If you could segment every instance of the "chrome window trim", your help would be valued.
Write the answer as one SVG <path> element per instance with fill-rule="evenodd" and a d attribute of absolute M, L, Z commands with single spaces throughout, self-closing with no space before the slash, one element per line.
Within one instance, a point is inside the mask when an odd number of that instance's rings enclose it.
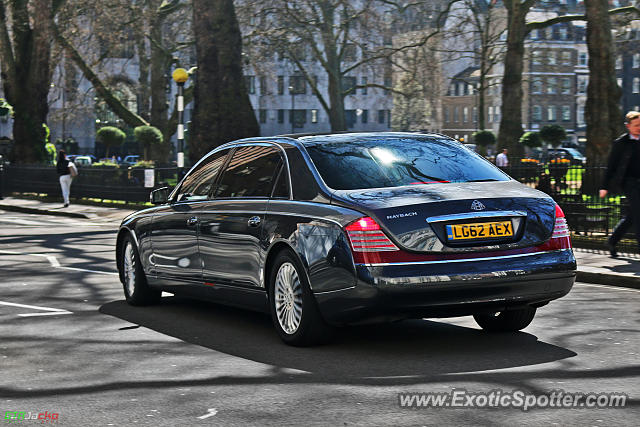
<path fill-rule="evenodd" d="M 464 219 L 477 219 L 497 217 L 513 216 L 526 217 L 528 212 L 522 211 L 486 211 L 484 212 L 474 212 L 451 214 L 437 216 L 427 217 L 426 221 L 430 223 L 449 221 L 459 220 Z"/>
<path fill-rule="evenodd" d="M 572 251 L 572 249 L 561 249 L 555 250 L 529 253 L 487 257 L 443 260 L 411 262 L 387 263 L 355 263 L 356 266 L 376 267 L 387 266 L 419 265 L 442 264 L 450 263 L 471 262 L 516 258 L 545 254 L 561 252 Z"/>

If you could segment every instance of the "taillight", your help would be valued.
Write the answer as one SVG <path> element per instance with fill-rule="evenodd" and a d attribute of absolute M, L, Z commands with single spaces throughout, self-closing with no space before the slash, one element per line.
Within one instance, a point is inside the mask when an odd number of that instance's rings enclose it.
<path fill-rule="evenodd" d="M 556 204 L 555 212 L 556 216 L 552 238 L 570 237 L 570 232 L 566 220 L 565 216 L 560 206 Z"/>
<path fill-rule="evenodd" d="M 363 217 L 349 224 L 345 228 L 354 252 L 367 252 L 390 251 L 395 251 L 399 250 L 396 246 L 386 235 L 378 224 L 371 217 Z"/>

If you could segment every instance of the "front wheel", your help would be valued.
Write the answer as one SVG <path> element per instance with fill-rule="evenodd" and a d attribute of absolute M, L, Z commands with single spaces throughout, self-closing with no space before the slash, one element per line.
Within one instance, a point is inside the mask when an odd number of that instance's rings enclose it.
<path fill-rule="evenodd" d="M 161 291 L 149 287 L 141 265 L 138 252 L 136 246 L 134 245 L 130 236 L 125 236 L 123 243 L 123 247 L 121 252 L 122 280 L 126 302 L 132 305 L 150 305 L 159 302 L 161 295 Z"/>
<path fill-rule="evenodd" d="M 327 341 L 331 336 L 332 328 L 325 322 L 320 313 L 303 270 L 295 256 L 289 249 L 277 255 L 272 268 L 269 280 L 269 302 L 272 319 L 275 327 L 282 340 L 289 345 L 300 346 L 307 346 L 319 344 Z"/>
<path fill-rule="evenodd" d="M 536 308 L 532 307 L 525 307 L 525 308 L 510 310 L 487 314 L 478 314 L 474 315 L 474 319 L 481 328 L 487 331 L 494 332 L 515 332 L 523 329 L 531 323 L 536 313 Z"/>

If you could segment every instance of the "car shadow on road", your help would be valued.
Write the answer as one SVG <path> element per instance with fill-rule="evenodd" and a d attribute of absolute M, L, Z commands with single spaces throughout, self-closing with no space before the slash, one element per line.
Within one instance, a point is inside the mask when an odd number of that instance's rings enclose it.
<path fill-rule="evenodd" d="M 299 370 L 329 378 L 383 378 L 412 376 L 425 377 L 442 374 L 472 372 L 534 365 L 574 357 L 577 353 L 564 348 L 538 341 L 537 337 L 528 333 L 488 334 L 481 330 L 449 324 L 445 321 L 409 320 L 396 323 L 340 328 L 333 341 L 328 344 L 311 348 L 298 348 L 287 346 L 280 341 L 267 315 L 199 301 L 172 297 L 163 299 L 160 305 L 148 307 L 131 307 L 123 301 L 115 301 L 102 305 L 100 312 L 194 344 L 239 357 L 279 367 Z"/>

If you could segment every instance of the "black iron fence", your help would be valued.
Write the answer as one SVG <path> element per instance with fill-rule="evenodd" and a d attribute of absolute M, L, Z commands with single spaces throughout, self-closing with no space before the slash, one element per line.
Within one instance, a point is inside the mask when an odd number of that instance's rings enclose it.
<path fill-rule="evenodd" d="M 176 184 L 176 168 L 160 168 L 148 169 L 153 176 L 153 180 L 149 179 L 148 172 L 143 168 L 121 167 L 80 167 L 78 176 L 74 180 L 71 189 L 71 198 L 94 198 L 112 200 L 120 200 L 130 202 L 148 202 L 150 190 L 164 186 L 172 186 Z M 10 165 L 5 167 L 4 182 L 5 193 L 9 192 L 24 193 L 33 193 L 53 195 L 61 195 L 61 191 L 58 177 L 55 167 L 47 166 L 16 166 Z"/>
<path fill-rule="evenodd" d="M 606 249 L 606 240 L 628 208 L 624 194 L 611 193 L 604 199 L 599 198 L 598 192 L 605 169 L 603 166 L 589 166 L 557 160 L 544 164 L 531 158 L 514 161 L 505 171 L 514 178 L 527 185 L 540 190 L 552 196 L 563 210 L 573 234 L 574 246 L 601 249 Z M 156 168 L 146 174 L 153 173 L 153 186 L 145 176 L 145 169 L 128 167 L 86 167 L 80 168 L 78 177 L 74 179 L 71 189 L 71 198 L 93 198 L 139 202 L 148 202 L 150 190 L 164 186 L 174 186 L 177 180 L 176 168 Z M 4 183 L 4 193 L 45 193 L 49 195 L 58 196 L 61 192 L 55 167 L 47 166 L 15 166 L 11 165 L 4 168 L 4 179 L 0 178 L 0 182 Z M 618 248 L 620 252 L 637 253 L 638 249 L 633 235 L 627 235 L 620 243 Z"/>

